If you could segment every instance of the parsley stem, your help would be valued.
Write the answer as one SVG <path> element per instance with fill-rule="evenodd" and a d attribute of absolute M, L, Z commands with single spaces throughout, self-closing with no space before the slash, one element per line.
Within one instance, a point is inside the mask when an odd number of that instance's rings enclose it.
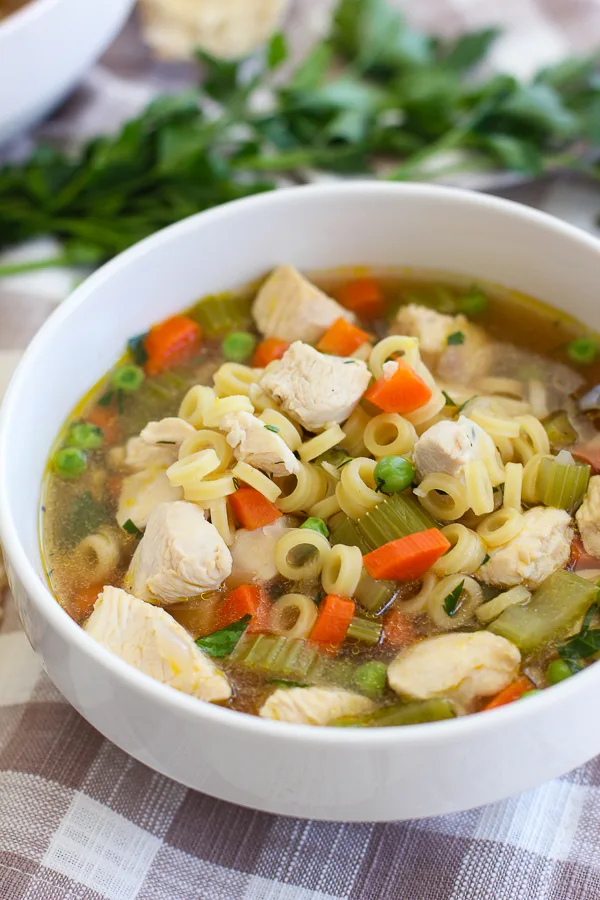
<path fill-rule="evenodd" d="M 46 269 L 72 265 L 71 261 L 67 255 L 62 255 L 57 257 L 46 259 L 12 264 L 0 265 L 0 278 L 8 277 Z"/>

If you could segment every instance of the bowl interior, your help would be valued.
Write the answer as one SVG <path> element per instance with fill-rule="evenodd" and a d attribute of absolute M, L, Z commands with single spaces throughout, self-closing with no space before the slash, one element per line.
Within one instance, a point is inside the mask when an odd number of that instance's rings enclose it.
<path fill-rule="evenodd" d="M 508 202 L 454 190 L 413 185 L 356 184 L 349 186 L 296 188 L 235 203 L 185 221 L 140 244 L 88 279 L 49 321 L 31 345 L 6 397 L 0 439 L 0 489 L 5 499 L 4 531 L 15 529 L 23 550 L 43 579 L 38 532 L 38 508 L 41 484 L 50 449 L 60 425 L 79 398 L 105 373 L 122 352 L 125 340 L 204 295 L 229 289 L 259 277 L 276 264 L 290 262 L 305 270 L 355 265 L 424 267 L 471 275 L 534 295 L 599 329 L 600 309 L 596 301 L 600 272 L 600 245 L 587 235 L 546 216 Z"/>

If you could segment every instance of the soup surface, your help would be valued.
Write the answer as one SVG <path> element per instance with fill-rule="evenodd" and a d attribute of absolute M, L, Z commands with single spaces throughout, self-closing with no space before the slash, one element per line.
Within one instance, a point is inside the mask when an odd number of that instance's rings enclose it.
<path fill-rule="evenodd" d="M 257 286 L 211 298 L 131 339 L 123 359 L 75 410 L 61 433 L 50 462 L 42 510 L 43 547 L 51 585 L 62 607 L 98 641 L 147 674 L 195 697 L 267 718 L 308 724 L 369 727 L 418 723 L 487 710 L 548 688 L 592 662 L 600 648 L 596 582 L 600 570 L 600 438 L 597 432 L 600 372 L 599 344 L 581 325 L 541 304 L 497 287 L 423 271 L 319 273 L 309 278 L 283 265 Z"/>

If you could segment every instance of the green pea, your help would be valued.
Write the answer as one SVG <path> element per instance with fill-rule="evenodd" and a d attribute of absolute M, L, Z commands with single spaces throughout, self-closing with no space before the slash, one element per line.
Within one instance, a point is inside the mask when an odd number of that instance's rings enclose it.
<path fill-rule="evenodd" d="M 570 677 L 574 674 L 567 662 L 561 659 L 556 659 L 549 664 L 546 671 L 546 677 L 549 684 L 554 685 Z"/>
<path fill-rule="evenodd" d="M 368 696 L 374 699 L 380 697 L 386 687 L 387 667 L 383 662 L 375 661 L 371 661 L 359 666 L 354 674 L 355 685 Z"/>
<path fill-rule="evenodd" d="M 377 490 L 387 494 L 397 493 L 406 490 L 413 482 L 415 475 L 415 469 L 412 463 L 404 457 L 400 456 L 384 456 L 377 463 L 374 470 L 374 476 Z"/>
<path fill-rule="evenodd" d="M 253 353 L 257 343 L 256 339 L 251 333 L 240 331 L 230 333 L 224 338 L 221 349 L 225 360 L 241 363 L 247 361 Z"/>
<path fill-rule="evenodd" d="M 99 449 L 102 445 L 104 441 L 104 433 L 99 427 L 88 422 L 76 422 L 69 426 L 67 441 L 67 445 L 71 447 L 77 447 L 86 450 L 92 450 Z"/>
<path fill-rule="evenodd" d="M 57 452 L 54 459 L 54 466 L 58 475 L 66 479 L 75 479 L 81 476 L 86 469 L 87 465 L 87 456 L 83 449 L 76 447 L 66 447 Z"/>
<path fill-rule="evenodd" d="M 459 300 L 458 307 L 460 312 L 470 317 L 476 317 L 481 315 L 486 311 L 488 304 L 488 300 L 485 294 L 481 290 L 473 289 Z"/>
<path fill-rule="evenodd" d="M 113 372 L 111 380 L 115 389 L 123 391 L 127 393 L 138 391 L 145 378 L 145 374 L 142 368 L 133 364 L 128 364 L 120 367 Z"/>
<path fill-rule="evenodd" d="M 594 339 L 586 337 L 580 337 L 569 342 L 566 347 L 568 355 L 572 361 L 578 364 L 589 364 L 595 361 L 598 355 L 599 348 L 598 343 Z"/>
<path fill-rule="evenodd" d="M 300 527 L 316 531 L 326 537 L 329 537 L 329 530 L 324 520 L 317 517 L 308 517 Z"/>

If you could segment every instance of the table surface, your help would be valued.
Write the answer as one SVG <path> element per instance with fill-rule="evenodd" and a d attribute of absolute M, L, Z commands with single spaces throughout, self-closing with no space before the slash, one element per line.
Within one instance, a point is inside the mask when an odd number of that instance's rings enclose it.
<path fill-rule="evenodd" d="M 286 819 L 235 807 L 187 789 L 145 768 L 105 740 L 70 707 L 47 679 L 19 624 L 9 596 L 0 630 L 0 896 L 1 900 L 81 898 L 85 900 L 317 900 L 538 900 L 596 900 L 600 895 L 600 762 L 596 760 L 559 780 L 493 806 L 429 820 L 400 823 L 343 825 Z M 189 67 L 156 65 L 144 50 L 132 21 L 66 106 L 37 132 L 10 149 L 12 154 L 22 153 L 41 136 L 68 143 L 120 124 L 159 90 L 174 90 L 189 83 Z M 587 49 L 600 34 L 600 5 L 594 0 L 507 0 L 501 5 L 462 0 L 428 0 L 427 4 L 410 4 L 411 17 L 446 33 L 500 19 L 513 26 L 503 52 L 514 68 L 526 70 L 549 53 Z M 55 271 L 0 282 L 0 393 L 27 342 L 75 283 L 72 272 Z M 600 207 L 600 188 L 579 180 L 560 180 L 515 187 L 497 193 L 549 211 L 593 232 Z M 296 0 L 290 15 L 290 32 L 297 50 L 306 45 L 326 14 L 330 0 Z M 46 254 L 44 245 L 23 252 Z M 537 42 L 523 36 L 542 35 Z"/>

